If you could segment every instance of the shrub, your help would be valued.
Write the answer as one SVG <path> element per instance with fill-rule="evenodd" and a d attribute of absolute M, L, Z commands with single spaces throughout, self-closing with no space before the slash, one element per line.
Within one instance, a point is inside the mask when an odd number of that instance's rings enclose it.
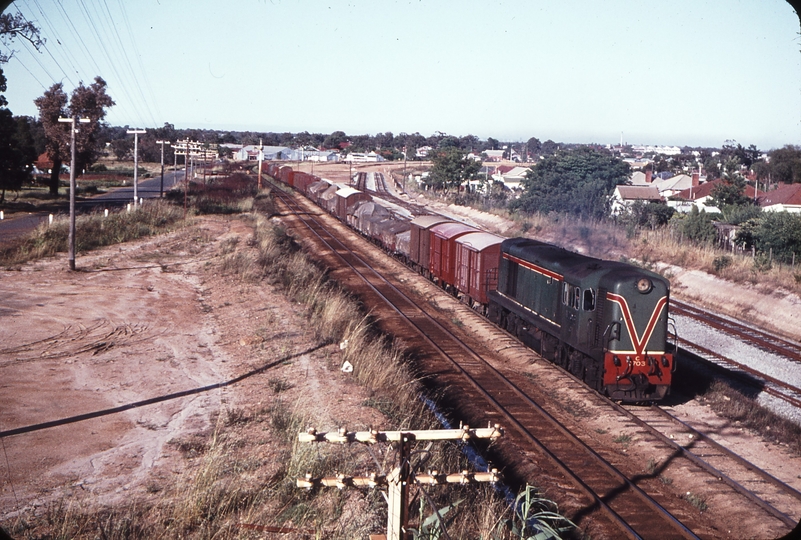
<path fill-rule="evenodd" d="M 713 268 L 716 273 L 720 273 L 724 269 L 728 267 L 732 264 L 732 258 L 725 255 L 716 257 L 713 261 Z"/>

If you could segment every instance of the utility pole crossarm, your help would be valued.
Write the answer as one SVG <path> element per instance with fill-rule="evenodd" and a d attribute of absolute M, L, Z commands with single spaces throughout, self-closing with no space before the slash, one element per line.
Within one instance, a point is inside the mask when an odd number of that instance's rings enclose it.
<path fill-rule="evenodd" d="M 504 431 L 497 423 L 494 427 L 482 428 L 471 428 L 465 425 L 457 429 L 410 431 L 382 431 L 372 430 L 360 432 L 348 432 L 343 428 L 336 432 L 318 432 L 312 428 L 298 435 L 299 442 L 326 442 L 375 444 L 379 442 L 417 441 L 450 440 L 493 439 L 501 437 Z"/>
<path fill-rule="evenodd" d="M 309 489 L 316 487 L 336 487 L 341 490 L 347 487 L 367 487 L 371 488 L 389 486 L 388 476 L 372 474 L 365 476 L 347 476 L 340 474 L 332 476 L 314 478 L 309 473 L 303 478 L 297 478 L 297 487 Z M 473 472 L 465 470 L 459 473 L 446 474 L 434 471 L 424 474 L 411 474 L 407 482 L 422 485 L 466 484 L 475 483 L 493 483 L 501 480 L 501 474 L 494 468 L 486 472 Z"/>

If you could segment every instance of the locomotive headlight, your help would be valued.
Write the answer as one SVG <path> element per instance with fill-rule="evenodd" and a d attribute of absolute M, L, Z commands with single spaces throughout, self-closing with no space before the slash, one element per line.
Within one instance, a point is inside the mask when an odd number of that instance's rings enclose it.
<path fill-rule="evenodd" d="M 639 292 L 643 294 L 647 293 L 651 291 L 653 287 L 651 280 L 647 278 L 641 278 L 636 282 L 636 287 Z"/>

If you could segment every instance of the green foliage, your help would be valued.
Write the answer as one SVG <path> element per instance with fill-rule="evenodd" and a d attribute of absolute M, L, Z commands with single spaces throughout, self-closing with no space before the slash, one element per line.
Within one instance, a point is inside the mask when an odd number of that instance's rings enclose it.
<path fill-rule="evenodd" d="M 675 209 L 661 203 L 637 201 L 628 207 L 626 212 L 619 219 L 628 225 L 631 224 L 640 227 L 649 227 L 653 229 L 664 226 L 668 223 L 675 213 Z"/>
<path fill-rule="evenodd" d="M 683 238 L 700 245 L 712 244 L 717 237 L 717 232 L 708 214 L 704 210 L 699 211 L 697 207 L 693 206 L 692 211 L 678 221 L 678 228 Z"/>
<path fill-rule="evenodd" d="M 745 194 L 745 179 L 738 175 L 734 175 L 733 177 L 724 179 L 713 188 L 711 195 L 711 200 L 714 206 L 722 209 L 726 206 L 740 206 L 751 205 L 752 201 Z"/>
<path fill-rule="evenodd" d="M 481 164 L 477 161 L 467 157 L 465 153 L 454 146 L 449 146 L 436 150 L 432 156 L 433 165 L 428 178 L 428 182 L 434 190 L 458 189 L 465 182 L 477 179 Z"/>
<path fill-rule="evenodd" d="M 561 538 L 560 534 L 575 529 L 575 524 L 558 513 L 558 506 L 552 501 L 539 497 L 535 487 L 527 485 L 524 492 L 520 493 L 517 497 L 514 504 L 514 513 L 511 519 L 499 524 L 498 531 L 493 537 L 498 538 L 507 538 L 499 535 L 506 531 L 511 531 L 513 537 L 522 540 L 548 540 Z"/>
<path fill-rule="evenodd" d="M 616 186 L 626 181 L 630 171 L 629 165 L 605 152 L 585 147 L 558 153 L 548 157 L 531 168 L 523 182 L 525 192 L 512 205 L 512 209 L 521 209 L 527 212 L 539 212 L 543 213 L 556 212 L 599 219 L 608 215 L 611 196 Z"/>
<path fill-rule="evenodd" d="M 716 257 L 713 261 L 713 268 L 716 273 L 720 273 L 724 269 L 732 264 L 732 258 L 723 254 L 722 256 Z"/>
<path fill-rule="evenodd" d="M 801 147 L 790 145 L 784 147 L 770 152 L 770 170 L 772 180 L 780 182 L 789 183 L 801 182 Z"/>
<path fill-rule="evenodd" d="M 801 250 L 801 215 L 784 212 L 764 212 L 753 235 L 757 251 L 767 254 L 772 250 L 773 258 L 778 261 L 786 263 L 792 262 L 794 252 L 797 260 Z"/>
<path fill-rule="evenodd" d="M 437 540 L 441 538 L 444 530 L 446 530 L 447 524 L 453 520 L 453 511 L 463 501 L 460 500 L 436 511 L 427 517 L 424 517 L 425 505 L 425 499 L 421 497 L 419 508 L 419 518 L 421 523 L 419 531 L 414 529 L 409 530 L 414 540 Z"/>
<path fill-rule="evenodd" d="M 761 207 L 751 204 L 745 205 L 734 205 L 721 207 L 724 222 L 733 225 L 739 225 L 752 219 L 757 218 L 761 215 L 762 211 Z"/>
<path fill-rule="evenodd" d="M 772 268 L 772 261 L 768 254 L 763 253 L 759 253 L 754 257 L 753 264 L 754 271 L 758 273 L 762 273 L 770 271 Z"/>

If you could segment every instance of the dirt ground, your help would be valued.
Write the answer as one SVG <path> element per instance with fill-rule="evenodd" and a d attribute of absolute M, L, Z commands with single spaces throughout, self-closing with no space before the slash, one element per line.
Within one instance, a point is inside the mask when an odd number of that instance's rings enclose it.
<path fill-rule="evenodd" d="M 244 247 L 252 230 L 243 218 L 206 217 L 181 232 L 92 252 L 77 258 L 78 272 L 68 272 L 65 256 L 26 265 L 20 270 L 0 273 L 0 432 L 29 427 L 32 431 L 0 439 L 0 524 L 31 508 L 46 507 L 55 500 L 108 505 L 155 493 L 194 467 L 186 451 L 239 410 L 265 410 L 275 398 L 270 381 L 289 381 L 280 397 L 290 404 L 301 401 L 327 421 L 317 429 L 336 429 L 345 417 L 350 427 L 359 429 L 382 424 L 378 411 L 360 405 L 366 398 L 364 391 L 338 370 L 338 345 L 321 345 L 304 330 L 303 310 L 265 284 L 248 284 L 217 273 L 217 255 L 235 239 Z M 267 465 L 257 473 L 267 479 L 276 466 L 269 436 L 260 425 L 254 427 L 253 453 Z M 267 364 L 270 369 L 229 386 L 225 382 Z M 156 398 L 162 401 L 117 412 L 113 409 Z M 61 420 L 64 424 L 37 430 L 37 424 Z M 86 413 L 97 413 L 97 418 L 69 422 Z"/>
<path fill-rule="evenodd" d="M 0 439 L 0 523 L 28 508 L 44 506 L 63 497 L 80 497 L 95 503 L 109 504 L 154 491 L 153 487 L 182 476 L 190 465 L 179 450 L 180 442 L 211 431 L 221 415 L 244 405 L 255 407 L 269 400 L 268 379 L 278 377 L 298 382 L 290 398 L 313 403 L 331 421 L 318 429 L 334 429 L 344 417 L 352 428 L 380 425 L 377 411 L 360 406 L 364 393 L 337 369 L 337 345 L 322 347 L 303 331 L 303 319 L 298 307 L 265 286 L 257 288 L 218 274 L 215 258 L 229 238 L 244 244 L 251 230 L 242 218 L 207 217 L 185 231 L 79 255 L 78 272 L 70 273 L 64 255 L 0 274 L 0 432 L 29 427 L 32 431 Z M 699 429 L 711 425 L 758 464 L 800 487 L 801 460 L 736 427 L 724 425 L 701 404 L 690 402 L 676 408 Z M 754 289 L 750 311 L 797 336 L 801 317 L 801 303 L 795 295 L 764 296 Z M 743 297 L 741 291 L 703 275 L 678 272 L 678 293 L 689 298 L 714 290 L 721 300 Z M 202 390 L 282 358 L 289 359 L 278 367 L 237 384 Z M 479 224 L 500 228 L 497 217 L 447 206 L 446 212 L 465 213 Z M 98 417 L 37 430 L 37 424 L 98 412 Z M 185 391 L 189 394 L 115 413 L 112 409 Z M 258 453 L 270 455 L 270 444 L 259 442 Z"/>

